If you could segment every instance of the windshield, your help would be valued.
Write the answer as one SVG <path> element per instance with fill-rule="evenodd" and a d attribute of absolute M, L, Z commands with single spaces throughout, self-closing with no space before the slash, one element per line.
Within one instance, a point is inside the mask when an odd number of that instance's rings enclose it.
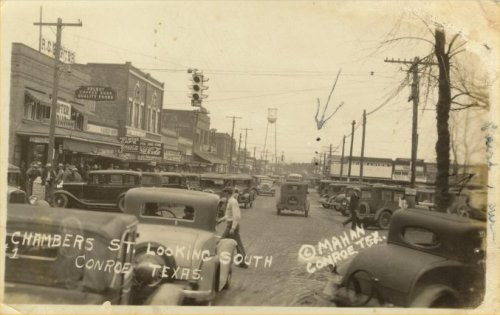
<path fill-rule="evenodd" d="M 205 188 L 223 188 L 224 186 L 224 181 L 221 179 L 205 179 L 201 180 L 201 185 Z"/>

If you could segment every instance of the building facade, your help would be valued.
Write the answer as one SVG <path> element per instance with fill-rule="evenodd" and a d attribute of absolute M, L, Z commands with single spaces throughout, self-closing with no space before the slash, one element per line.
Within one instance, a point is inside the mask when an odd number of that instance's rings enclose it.
<path fill-rule="evenodd" d="M 21 43 L 13 43 L 12 48 L 11 87 L 9 121 L 9 162 L 21 166 L 25 166 L 34 161 L 45 163 L 48 156 L 48 139 L 51 110 L 54 66 L 55 60 Z M 91 78 L 89 74 L 72 64 L 61 64 L 59 68 L 59 83 L 56 118 L 55 143 L 54 159 L 58 162 L 79 165 L 83 163 L 91 163 L 110 164 L 119 159 L 119 152 L 120 144 L 117 138 L 117 130 L 113 125 L 92 123 L 99 120 L 95 102 L 88 101 L 75 98 L 75 92 L 79 87 L 91 84 Z"/>

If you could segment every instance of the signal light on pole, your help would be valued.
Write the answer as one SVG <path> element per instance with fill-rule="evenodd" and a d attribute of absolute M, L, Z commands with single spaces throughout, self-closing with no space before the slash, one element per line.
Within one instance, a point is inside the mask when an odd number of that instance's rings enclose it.
<path fill-rule="evenodd" d="M 191 79 L 193 83 L 190 87 L 191 88 L 191 92 L 190 96 L 191 100 L 191 105 L 194 106 L 200 107 L 201 105 L 202 99 L 203 99 L 209 96 L 203 94 L 204 89 L 205 90 L 209 88 L 208 87 L 203 85 L 204 82 L 208 81 L 208 79 L 205 79 L 203 74 L 197 70 L 193 70 L 189 73 L 192 73 L 192 77 Z"/>

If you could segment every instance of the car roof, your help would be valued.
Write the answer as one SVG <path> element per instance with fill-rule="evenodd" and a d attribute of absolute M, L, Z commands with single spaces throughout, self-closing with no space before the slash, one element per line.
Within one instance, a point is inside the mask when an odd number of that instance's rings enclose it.
<path fill-rule="evenodd" d="M 140 222 L 159 224 L 173 225 L 173 221 L 167 222 L 160 218 L 154 218 L 141 217 L 140 213 L 142 206 L 145 202 L 166 202 L 174 204 L 189 205 L 197 209 L 197 213 L 195 217 L 195 222 L 184 222 L 178 221 L 179 226 L 185 225 L 189 227 L 194 227 L 213 231 L 215 228 L 215 220 L 217 213 L 219 201 L 220 199 L 218 195 L 210 193 L 183 189 L 158 187 L 138 187 L 128 190 L 125 196 L 125 213 L 134 215 L 138 217 Z"/>
<path fill-rule="evenodd" d="M 156 172 L 141 172 L 142 175 L 155 176 L 160 176 L 160 173 Z"/>
<path fill-rule="evenodd" d="M 308 184 L 307 182 L 301 181 L 286 181 L 281 185 L 294 185 L 307 186 Z"/>
<path fill-rule="evenodd" d="M 407 247 L 414 248 L 404 238 L 404 229 L 408 227 L 421 228 L 428 230 L 438 235 L 439 245 L 431 248 L 427 248 L 419 246 L 419 250 L 446 257 L 463 260 L 471 259 L 473 255 L 472 251 L 462 250 L 465 248 L 470 248 L 476 246 L 481 232 L 485 230 L 485 224 L 479 221 L 444 212 L 430 211 L 424 211 L 421 209 L 413 209 L 409 209 L 396 211 L 391 218 L 391 224 L 387 242 Z"/>
<path fill-rule="evenodd" d="M 9 163 L 8 166 L 8 172 L 20 172 L 20 168 L 14 165 Z"/>
<path fill-rule="evenodd" d="M 123 174 L 132 175 L 141 176 L 141 172 L 129 170 L 94 170 L 89 172 L 89 175 L 94 174 Z"/>
<path fill-rule="evenodd" d="M 248 174 L 229 174 L 224 178 L 228 179 L 232 179 L 236 180 L 240 179 L 247 180 L 251 180 L 252 178 L 252 176 Z"/>
<path fill-rule="evenodd" d="M 174 172 L 161 172 L 157 173 L 160 174 L 162 176 L 176 176 L 180 177 L 184 176 L 180 173 Z"/>
<path fill-rule="evenodd" d="M 226 178 L 226 174 L 212 173 L 204 173 L 200 175 L 201 177 L 201 179 L 222 179 Z"/>
<path fill-rule="evenodd" d="M 9 204 L 8 207 L 7 219 L 9 223 L 24 223 L 44 225 L 49 225 L 63 226 L 71 228 L 77 228 L 93 232 L 109 239 L 120 239 L 124 230 L 136 224 L 137 220 L 134 216 L 125 214 L 73 209 L 58 208 L 47 206 L 35 206 L 28 204 Z"/>

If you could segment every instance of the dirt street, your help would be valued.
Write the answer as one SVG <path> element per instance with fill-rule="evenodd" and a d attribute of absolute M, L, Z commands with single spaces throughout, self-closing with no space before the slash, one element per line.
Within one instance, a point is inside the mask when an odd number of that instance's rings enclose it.
<path fill-rule="evenodd" d="M 312 273 L 308 273 L 305 262 L 299 262 L 298 253 L 302 244 L 316 245 L 325 239 L 330 239 L 334 236 L 339 236 L 349 229 L 340 223 L 346 219 L 337 211 L 330 209 L 324 209 L 319 203 L 317 193 L 312 189 L 309 195 L 311 205 L 309 214 L 307 218 L 297 212 L 278 216 L 276 212 L 276 200 L 280 197 L 259 196 L 251 209 L 242 209 L 242 217 L 241 234 L 248 256 L 272 256 L 272 266 L 264 267 L 262 258 L 255 267 L 255 259 L 247 270 L 234 266 L 231 288 L 218 296 L 214 304 L 228 306 L 296 306 L 300 305 L 315 306 L 309 297 L 316 291 L 322 291 L 326 283 L 328 272 L 328 267 Z M 223 230 L 225 222 L 218 228 Z M 381 235 L 385 236 L 386 232 L 380 231 Z"/>

